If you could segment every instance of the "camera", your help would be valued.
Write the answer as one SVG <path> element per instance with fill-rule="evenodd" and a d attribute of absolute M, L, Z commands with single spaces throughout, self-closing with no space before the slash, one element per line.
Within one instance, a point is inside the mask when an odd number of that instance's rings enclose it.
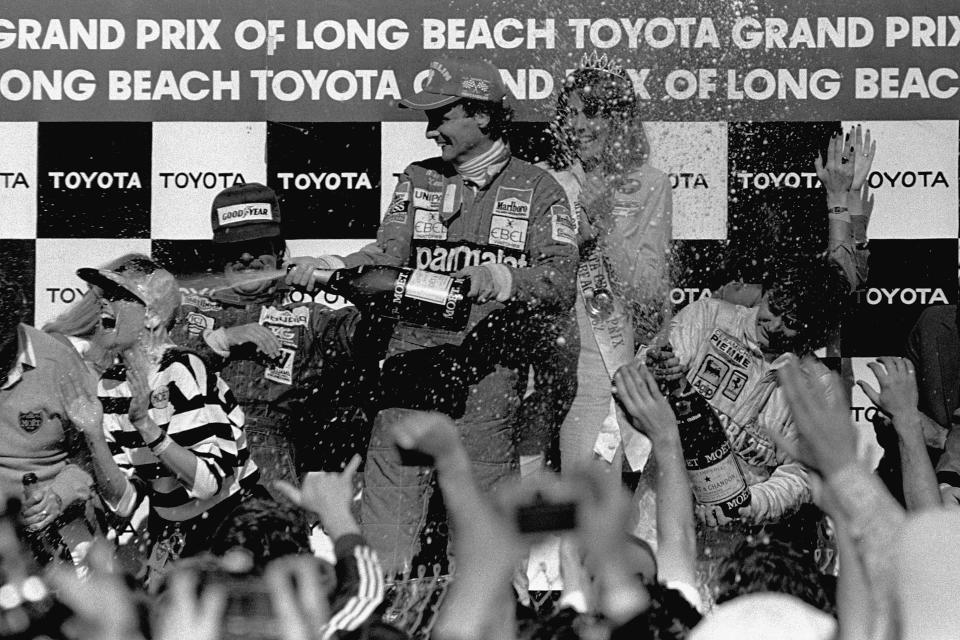
<path fill-rule="evenodd" d="M 528 504 L 522 504 L 516 508 L 515 519 L 519 531 L 523 533 L 535 533 L 572 530 L 577 527 L 577 503 L 572 501 L 550 501 L 541 492 L 537 492 L 532 502 Z"/>

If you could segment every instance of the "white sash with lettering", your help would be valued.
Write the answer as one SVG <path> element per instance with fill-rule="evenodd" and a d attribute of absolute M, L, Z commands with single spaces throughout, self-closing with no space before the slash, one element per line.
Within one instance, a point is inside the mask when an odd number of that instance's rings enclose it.
<path fill-rule="evenodd" d="M 578 271 L 578 283 L 582 297 L 605 368 L 611 380 L 617 369 L 633 360 L 635 356 L 632 325 L 628 308 L 613 292 L 600 247 L 596 246 L 587 255 L 582 256 Z M 609 413 L 603 422 L 593 451 L 611 463 L 621 445 L 631 470 L 638 471 L 643 470 L 651 450 L 651 444 L 648 438 L 631 427 L 629 421 L 611 395 Z"/>

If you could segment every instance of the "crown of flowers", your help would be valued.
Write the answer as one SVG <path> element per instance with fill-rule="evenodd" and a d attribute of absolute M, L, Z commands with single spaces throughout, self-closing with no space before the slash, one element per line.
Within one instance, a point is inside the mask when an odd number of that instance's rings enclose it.
<path fill-rule="evenodd" d="M 623 78 L 623 67 L 611 58 L 608 57 L 606 53 L 599 55 L 595 49 L 588 54 L 584 53 L 581 58 L 579 69 L 593 69 L 604 72 Z"/>

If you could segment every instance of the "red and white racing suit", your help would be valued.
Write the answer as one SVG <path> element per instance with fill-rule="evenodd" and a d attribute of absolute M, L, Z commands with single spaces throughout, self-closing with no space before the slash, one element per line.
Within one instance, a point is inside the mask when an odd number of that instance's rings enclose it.
<path fill-rule="evenodd" d="M 468 266 L 489 265 L 510 283 L 496 301 L 473 305 L 466 331 L 454 332 L 399 323 L 389 344 L 382 383 L 387 402 L 376 418 L 366 461 L 361 518 L 364 535 L 379 554 L 388 575 L 404 569 L 416 553 L 428 505 L 430 476 L 422 467 L 403 465 L 387 431 L 406 395 L 397 389 L 405 386 L 413 376 L 388 376 L 392 358 L 419 357 L 411 352 L 460 344 L 471 330 L 492 312 L 510 311 L 527 328 L 534 322 L 545 326 L 558 316 L 568 317 L 575 297 L 575 278 L 578 256 L 571 206 L 562 188 L 548 173 L 506 153 L 482 186 L 467 184 L 451 165 L 438 158 L 410 164 L 401 176 L 378 232 L 376 243 L 341 259 L 348 268 L 364 264 L 389 264 L 449 274 Z M 516 468 L 516 416 L 527 381 L 526 367 L 498 365 L 465 389 L 465 404 L 456 418 L 477 479 L 486 491 L 493 488 Z M 488 337 L 480 347 L 495 354 L 505 348 Z M 516 331 L 503 335 L 504 342 L 515 338 Z"/>

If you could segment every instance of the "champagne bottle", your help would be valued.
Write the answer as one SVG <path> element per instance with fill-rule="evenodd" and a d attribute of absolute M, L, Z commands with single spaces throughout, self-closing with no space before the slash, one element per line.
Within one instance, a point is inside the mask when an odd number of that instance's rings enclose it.
<path fill-rule="evenodd" d="M 469 278 L 454 278 L 447 275 L 420 270 L 382 265 L 362 265 L 357 267 L 332 270 L 318 269 L 314 270 L 314 282 L 323 289 L 342 296 L 355 304 L 364 306 L 381 316 L 452 331 L 461 331 L 466 327 L 472 305 L 466 297 L 470 287 Z"/>
<path fill-rule="evenodd" d="M 27 539 L 37 560 L 44 566 L 56 557 L 55 552 L 57 545 L 50 534 L 49 527 L 45 527 L 44 529 L 29 531 L 26 534 Z M 35 473 L 29 472 L 21 477 L 25 501 L 29 502 L 39 491 L 38 477 Z"/>
<path fill-rule="evenodd" d="M 668 400 L 677 418 L 679 433 L 687 470 L 694 496 L 698 503 L 707 506 L 718 506 L 728 518 L 737 518 L 740 508 L 748 506 L 751 496 L 747 483 L 718 416 L 706 399 L 690 386 L 684 376 L 677 381 L 668 382 Z"/>

